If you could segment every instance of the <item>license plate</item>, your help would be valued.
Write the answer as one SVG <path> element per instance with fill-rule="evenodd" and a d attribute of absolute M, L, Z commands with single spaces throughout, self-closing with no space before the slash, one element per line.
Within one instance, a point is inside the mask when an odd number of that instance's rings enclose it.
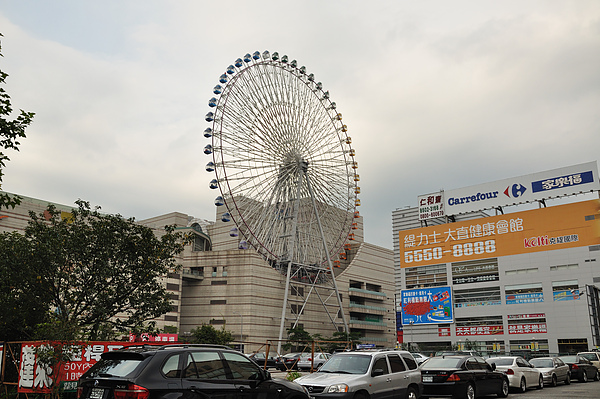
<path fill-rule="evenodd" d="M 433 382 L 433 376 L 423 376 L 423 382 Z"/>
<path fill-rule="evenodd" d="M 92 399 L 102 399 L 102 398 L 104 394 L 104 389 L 98 388 L 93 388 L 91 391 L 89 398 Z"/>

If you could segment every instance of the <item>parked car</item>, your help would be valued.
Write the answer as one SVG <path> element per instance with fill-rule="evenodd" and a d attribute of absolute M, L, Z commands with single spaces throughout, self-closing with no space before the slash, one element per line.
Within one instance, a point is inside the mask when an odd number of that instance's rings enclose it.
<path fill-rule="evenodd" d="M 576 354 L 583 357 L 584 357 L 590 361 L 591 361 L 593 365 L 600 369 L 600 352 L 595 351 L 591 351 L 589 352 L 580 352 Z"/>
<path fill-rule="evenodd" d="M 418 399 L 422 391 L 421 376 L 416 362 L 410 353 L 405 351 L 384 350 L 386 351 L 353 351 L 336 353 L 316 372 L 296 379 L 295 382 L 307 388 L 311 397 L 316 399 L 385 398 Z"/>
<path fill-rule="evenodd" d="M 509 384 L 508 377 L 501 371 L 495 370 L 495 366 L 486 362 L 483 358 L 477 356 L 463 355 L 445 356 L 429 358 L 420 368 L 422 376 L 423 388 L 423 397 L 449 396 L 455 398 L 465 398 L 470 399 L 495 393 L 498 397 L 507 397 L 509 393 Z"/>
<path fill-rule="evenodd" d="M 310 399 L 307 391 L 299 385 L 284 379 L 272 379 L 269 373 L 258 366 L 245 355 L 223 346 L 199 345 L 166 345 L 164 346 L 142 346 L 104 353 L 99 361 L 81 376 L 78 384 L 77 395 L 79 399 L 91 399 L 114 398 L 122 399 L 213 398 L 243 398 L 266 397 L 294 399 Z"/>
<path fill-rule="evenodd" d="M 559 358 L 570 367 L 571 377 L 576 379 L 581 382 L 586 382 L 590 379 L 594 379 L 596 381 L 600 380 L 600 374 L 598 368 L 591 363 L 588 359 L 582 356 L 578 355 L 571 355 L 567 356 L 560 356 Z"/>
<path fill-rule="evenodd" d="M 284 366 L 280 361 L 278 357 L 275 357 L 270 354 L 267 358 L 265 352 L 256 352 L 247 356 L 261 367 L 266 369 L 273 368 L 284 371 Z M 266 357 L 266 362 L 264 361 Z"/>
<path fill-rule="evenodd" d="M 481 357 L 481 353 L 480 355 L 477 351 L 469 350 L 452 350 L 448 351 L 440 351 L 436 352 L 435 356 L 447 356 L 464 355 L 477 356 Z"/>
<path fill-rule="evenodd" d="M 284 355 L 279 358 L 280 361 L 283 366 L 282 371 L 289 370 L 297 370 L 298 368 L 297 364 L 302 354 L 300 353 L 291 353 Z"/>
<path fill-rule="evenodd" d="M 502 357 L 496 357 L 487 359 L 487 362 L 495 365 L 497 370 L 505 372 L 509 380 L 509 387 L 516 389 L 520 392 L 524 392 L 529 388 L 543 389 L 544 385 L 544 381 L 542 373 L 522 357 L 518 356 L 504 356 Z"/>
<path fill-rule="evenodd" d="M 556 357 L 544 357 L 540 358 L 534 358 L 528 362 L 541 372 L 544 380 L 544 384 L 549 384 L 554 387 L 560 382 L 564 382 L 566 386 L 570 384 L 570 371 L 569 366 L 565 364 L 562 360 Z"/>
<path fill-rule="evenodd" d="M 303 354 L 299 359 L 296 367 L 300 370 L 308 370 L 313 369 L 317 369 L 323 365 L 331 356 L 329 353 L 318 352 L 313 355 L 311 354 Z"/>

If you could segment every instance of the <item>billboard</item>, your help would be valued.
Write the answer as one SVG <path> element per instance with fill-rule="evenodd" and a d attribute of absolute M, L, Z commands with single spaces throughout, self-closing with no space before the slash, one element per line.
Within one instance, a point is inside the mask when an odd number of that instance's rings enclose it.
<path fill-rule="evenodd" d="M 474 260 L 568 248 L 600 244 L 600 200 L 586 201 L 471 220 L 401 231 L 399 233 L 401 268 Z"/>
<path fill-rule="evenodd" d="M 446 215 L 453 215 L 512 205 L 527 203 L 549 198 L 553 198 L 580 193 L 600 190 L 597 165 L 595 161 L 582 164 L 488 183 L 452 190 L 446 190 L 444 194 Z"/>
<path fill-rule="evenodd" d="M 450 286 L 444 286 L 440 287 L 433 287 L 401 291 L 402 325 L 430 324 L 449 323 L 453 323 L 453 313 L 452 292 Z"/>
<path fill-rule="evenodd" d="M 418 202 L 419 220 L 427 220 L 431 219 L 445 216 L 444 206 L 443 191 L 438 193 L 431 194 L 420 196 L 418 198 Z"/>
<path fill-rule="evenodd" d="M 78 379 L 101 358 L 102 353 L 117 350 L 127 346 L 140 344 L 133 342 L 82 342 L 71 345 L 62 349 L 71 354 L 71 360 L 59 363 L 53 367 L 39 362 L 37 352 L 45 347 L 50 349 L 51 345 L 63 345 L 58 342 L 23 342 L 19 366 L 18 393 L 52 393 L 55 386 L 64 391 L 74 391 L 77 387 Z"/>

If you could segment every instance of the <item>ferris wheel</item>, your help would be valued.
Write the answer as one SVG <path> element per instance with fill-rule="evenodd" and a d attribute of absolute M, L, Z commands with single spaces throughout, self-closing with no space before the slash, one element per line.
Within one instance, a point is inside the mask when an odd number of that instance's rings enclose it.
<path fill-rule="evenodd" d="M 331 262 L 339 262 L 338 257 L 344 244 L 353 238 L 352 230 L 358 213 L 355 208 L 360 205 L 357 168 L 354 151 L 341 115 L 320 82 L 295 60 L 289 60 L 287 55 L 257 51 L 238 59 L 228 67 L 213 90 L 215 96 L 208 101 L 211 111 L 204 117 L 211 125 L 204 132 L 204 136 L 211 139 L 203 151 L 212 157 L 205 169 L 215 175 L 208 186 L 218 192 L 214 204 L 221 209 L 221 221 L 232 222 L 230 236 L 239 236 L 239 249 L 252 247 L 274 266 L 307 266 L 331 268 Z"/>
<path fill-rule="evenodd" d="M 304 66 L 298 67 L 296 60 L 288 61 L 288 57 L 267 52 L 247 54 L 228 67 L 213 90 L 215 96 L 208 101 L 212 110 L 204 118 L 213 125 L 205 130 L 204 135 L 213 140 L 203 150 L 213 158 L 205 168 L 216 175 L 209 185 L 220 192 L 215 201 L 215 205 L 225 208 L 220 219 L 235 222 L 231 233 L 241 235 L 240 248 L 253 247 L 267 259 L 275 262 L 288 261 L 301 264 L 324 264 L 328 255 L 334 259 L 351 234 L 359 193 L 357 167 L 354 151 L 341 115 L 320 82 L 316 82 L 313 74 L 307 73 Z M 320 220 L 329 254 L 325 253 L 316 218 Z"/>

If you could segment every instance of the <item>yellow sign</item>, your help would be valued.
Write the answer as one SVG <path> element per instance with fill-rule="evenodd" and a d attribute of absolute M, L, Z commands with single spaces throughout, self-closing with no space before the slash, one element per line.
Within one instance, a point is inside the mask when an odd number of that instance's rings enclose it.
<path fill-rule="evenodd" d="M 403 231 L 399 231 L 400 255 L 402 268 L 480 259 L 600 244 L 600 200 L 580 202 L 460 222 L 439 225 Z"/>

